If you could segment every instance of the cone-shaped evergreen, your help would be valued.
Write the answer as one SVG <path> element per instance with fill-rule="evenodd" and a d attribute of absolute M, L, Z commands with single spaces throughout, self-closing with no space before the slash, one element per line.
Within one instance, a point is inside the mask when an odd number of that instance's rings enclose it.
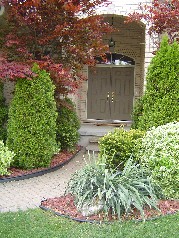
<path fill-rule="evenodd" d="M 137 107 L 134 108 L 133 118 L 134 120 L 134 125 L 133 127 L 145 130 L 147 130 L 153 126 L 163 125 L 167 123 L 179 120 L 179 45 L 176 41 L 172 44 L 168 44 L 168 38 L 164 37 L 161 43 L 161 47 L 153 58 L 149 67 L 147 75 L 147 81 L 146 90 L 144 95 L 141 99 L 142 105 L 141 104 Z"/>
<path fill-rule="evenodd" d="M 56 145 L 56 118 L 57 120 L 56 104 L 54 98 L 54 86 L 52 83 L 48 73 L 38 70 L 36 65 L 36 72 L 39 75 L 31 80 L 18 79 L 15 87 L 15 92 L 14 96 L 10 105 L 9 114 L 7 134 L 7 145 L 10 150 L 14 151 L 16 155 L 14 158 L 14 166 L 22 168 L 31 168 L 44 167 L 49 165 L 52 157 L 57 148 Z"/>
<path fill-rule="evenodd" d="M 3 84 L 4 83 L 0 82 L 0 140 L 1 140 L 5 141 L 6 139 L 6 125 L 7 119 L 8 109 L 6 105 L 5 104 L 5 99 L 3 93 Z"/>

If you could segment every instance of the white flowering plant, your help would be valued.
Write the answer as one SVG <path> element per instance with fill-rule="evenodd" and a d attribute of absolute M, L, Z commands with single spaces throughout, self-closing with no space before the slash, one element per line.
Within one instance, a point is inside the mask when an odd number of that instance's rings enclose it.
<path fill-rule="evenodd" d="M 4 146 L 4 145 L 3 141 L 0 141 L 0 175 L 4 175 L 8 174 L 8 170 L 7 170 L 10 166 L 10 165 L 13 160 L 14 155 L 15 157 L 15 153 L 9 150 L 8 147 Z"/>
<path fill-rule="evenodd" d="M 142 140 L 142 145 L 140 151 L 138 152 L 138 156 L 139 162 L 150 170 L 153 180 L 162 188 L 164 195 L 168 198 L 179 198 L 179 122 L 172 122 L 165 125 L 160 126 L 151 128 L 146 134 Z"/>

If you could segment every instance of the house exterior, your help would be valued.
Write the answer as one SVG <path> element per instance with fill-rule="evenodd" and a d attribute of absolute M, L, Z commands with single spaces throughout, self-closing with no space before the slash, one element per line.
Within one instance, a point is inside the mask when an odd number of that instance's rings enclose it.
<path fill-rule="evenodd" d="M 150 63 L 154 49 L 154 45 L 147 33 L 147 27 L 143 22 L 126 24 L 124 21 L 126 16 L 131 12 L 138 10 L 138 4 L 141 2 L 148 4 L 150 4 L 152 0 L 111 0 L 112 4 L 105 8 L 97 9 L 98 14 L 102 14 L 104 16 L 105 20 L 119 30 L 104 37 L 104 43 L 109 44 L 110 51 L 106 56 L 105 62 L 99 59 L 99 62 L 94 69 L 88 66 L 84 66 L 83 73 L 86 76 L 87 80 L 82 83 L 82 87 L 78 90 L 77 94 L 73 96 L 73 99 L 76 104 L 77 113 L 82 123 L 83 122 L 91 119 L 127 121 L 131 121 L 131 114 L 135 100 L 142 95 L 145 87 L 145 77 L 149 63 Z M 11 100 L 14 86 L 12 82 L 5 82 L 4 91 L 7 103 Z"/>
<path fill-rule="evenodd" d="M 112 25 L 120 31 L 104 36 L 104 42 L 110 45 L 109 49 L 111 54 L 107 54 L 107 58 L 106 62 L 99 62 L 94 69 L 87 66 L 84 67 L 83 72 L 88 80 L 83 82 L 82 87 L 73 98 L 76 103 L 78 115 L 82 122 L 91 121 L 89 119 L 115 121 L 131 121 L 131 114 L 135 100 L 142 95 L 145 87 L 145 77 L 148 67 L 153 56 L 152 52 L 155 50 L 154 45 L 147 32 L 147 26 L 143 23 L 134 23 L 126 24 L 124 21 L 126 16 L 131 12 L 138 10 L 138 5 L 141 1 L 150 5 L 151 1 L 131 0 L 113 0 L 111 5 L 106 8 L 99 10 L 99 14 L 103 14 L 106 20 Z"/>

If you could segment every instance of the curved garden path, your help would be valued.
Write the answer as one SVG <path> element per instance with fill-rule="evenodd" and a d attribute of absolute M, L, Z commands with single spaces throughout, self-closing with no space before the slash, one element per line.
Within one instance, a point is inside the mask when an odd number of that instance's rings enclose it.
<path fill-rule="evenodd" d="M 85 162 L 83 158 L 83 154 L 85 153 L 84 148 L 67 164 L 58 170 L 54 172 L 49 173 L 42 176 L 32 178 L 19 181 L 15 181 L 4 183 L 0 183 L 0 212 L 4 212 L 21 210 L 25 210 L 29 208 L 37 208 L 40 204 L 41 200 L 52 197 L 58 197 L 64 194 L 65 188 L 72 174 L 77 170 L 78 170 L 84 166 Z"/>

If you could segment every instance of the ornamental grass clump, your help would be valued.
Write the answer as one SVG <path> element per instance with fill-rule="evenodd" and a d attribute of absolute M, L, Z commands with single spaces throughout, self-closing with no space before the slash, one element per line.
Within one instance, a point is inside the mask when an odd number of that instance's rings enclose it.
<path fill-rule="evenodd" d="M 145 137 L 142 139 L 141 150 L 139 151 L 138 158 L 141 164 L 148 169 L 151 173 L 152 179 L 162 188 L 164 195 L 168 198 L 179 198 L 179 122 L 172 122 L 165 125 L 159 126 L 156 128 L 154 127 L 146 133 Z"/>
<path fill-rule="evenodd" d="M 56 121 L 57 117 L 56 104 L 54 97 L 54 91 L 55 87 L 52 82 L 49 75 L 46 71 L 39 69 L 37 65 L 33 67 L 33 71 L 38 75 L 31 80 L 23 79 L 18 79 L 16 83 L 14 96 L 11 102 L 9 110 L 9 115 L 7 133 L 7 145 L 9 149 L 13 150 L 16 154 L 14 158 L 13 166 L 25 169 L 28 169 L 42 167 L 46 167 L 50 164 L 52 157 L 57 150 L 56 139 Z"/>
<path fill-rule="evenodd" d="M 157 209 L 156 202 L 156 197 L 154 193 L 154 188 L 150 178 L 140 166 L 134 164 L 132 159 L 130 158 L 127 162 L 122 172 L 121 171 L 106 168 L 105 163 L 101 163 L 98 162 L 86 165 L 84 168 L 74 174 L 70 181 L 69 181 L 66 193 L 70 193 L 75 196 L 75 201 L 76 205 L 79 210 L 83 210 L 83 206 L 89 206 L 99 205 L 103 207 L 102 209 L 106 214 L 112 213 L 112 215 L 117 215 L 119 220 L 123 214 L 128 215 L 135 208 L 140 211 L 142 218 L 145 219 L 143 209 L 146 204 Z M 103 155 L 103 161 L 105 162 L 106 158 L 105 159 Z"/>
<path fill-rule="evenodd" d="M 14 152 L 11 151 L 7 148 L 9 147 L 4 146 L 4 145 L 3 141 L 0 141 L 0 175 L 5 175 L 9 174 L 8 171 L 8 167 L 9 169 L 10 165 L 12 162 L 15 155 Z"/>

